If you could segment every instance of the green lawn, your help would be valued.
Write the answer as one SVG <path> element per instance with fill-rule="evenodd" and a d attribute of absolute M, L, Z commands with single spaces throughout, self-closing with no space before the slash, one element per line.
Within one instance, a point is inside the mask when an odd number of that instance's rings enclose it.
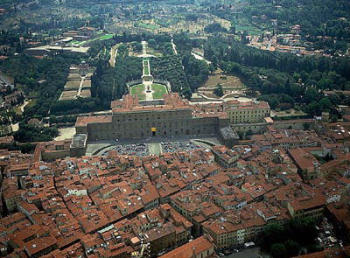
<path fill-rule="evenodd" d="M 137 84 L 139 85 L 132 86 L 130 89 L 130 94 L 133 96 L 137 96 L 139 100 L 145 100 L 145 96 L 144 91 L 145 88 L 143 84 Z"/>
<path fill-rule="evenodd" d="M 141 22 L 137 22 L 136 24 L 135 22 L 135 26 L 138 27 L 151 30 L 155 30 L 160 28 L 161 27 L 157 24 L 150 24 Z"/>
<path fill-rule="evenodd" d="M 114 35 L 115 34 L 106 34 L 104 35 L 100 37 L 99 36 L 99 40 L 105 40 L 112 39 Z"/>
<path fill-rule="evenodd" d="M 86 43 L 86 41 L 78 41 L 74 40 L 69 43 L 73 46 L 74 45 L 79 45 L 80 46 Z"/>
<path fill-rule="evenodd" d="M 112 39 L 114 35 L 115 34 L 108 34 L 98 33 L 97 36 L 91 39 L 84 41 L 78 41 L 74 40 L 69 43 L 72 45 L 77 45 L 82 46 L 87 45 L 87 44 L 97 40 L 102 40 L 100 41 L 105 40 Z"/>
<path fill-rule="evenodd" d="M 167 94 L 168 93 L 166 87 L 166 86 L 159 84 L 152 84 L 152 90 L 154 91 L 153 94 L 153 99 L 162 99 L 164 94 Z"/>
<path fill-rule="evenodd" d="M 143 60 L 144 74 L 145 75 L 150 75 L 149 67 L 148 63 L 150 62 L 147 60 Z"/>

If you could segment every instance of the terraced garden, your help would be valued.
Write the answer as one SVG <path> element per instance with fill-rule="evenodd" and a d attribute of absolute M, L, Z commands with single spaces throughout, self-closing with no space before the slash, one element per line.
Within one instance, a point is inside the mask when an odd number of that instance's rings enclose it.
<path fill-rule="evenodd" d="M 146 76 L 150 75 L 150 72 L 149 69 L 150 71 L 149 66 L 149 60 L 143 60 L 144 75 L 148 75 Z"/>
<path fill-rule="evenodd" d="M 155 83 L 153 84 L 152 85 L 153 95 L 153 99 L 163 99 L 163 95 L 168 93 L 166 88 L 167 87 L 161 84 L 157 84 Z"/>
<path fill-rule="evenodd" d="M 166 86 L 161 84 L 153 83 L 155 84 L 152 84 L 151 88 L 153 91 L 152 95 L 153 99 L 163 99 L 163 95 L 168 93 Z M 141 101 L 146 99 L 146 96 L 144 92 L 145 90 L 145 86 L 142 84 L 137 84 L 139 85 L 132 86 L 130 89 L 130 94 L 133 96 L 137 96 L 140 101 L 141 99 Z"/>
<path fill-rule="evenodd" d="M 142 84 L 137 84 L 139 85 L 132 86 L 130 89 L 130 94 L 133 96 L 137 96 L 139 100 L 145 100 L 146 97 L 144 92 L 145 88 L 146 87 Z"/>

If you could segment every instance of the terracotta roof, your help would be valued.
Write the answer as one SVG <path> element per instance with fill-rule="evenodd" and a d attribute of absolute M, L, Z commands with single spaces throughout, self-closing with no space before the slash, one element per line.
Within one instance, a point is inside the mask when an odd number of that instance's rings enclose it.
<path fill-rule="evenodd" d="M 194 240 L 175 249 L 159 257 L 162 258 L 190 258 L 195 256 L 199 256 L 206 251 L 210 252 L 209 251 L 214 249 L 214 245 L 210 242 L 203 236 Z M 209 252 L 208 254 L 204 254 L 204 257 L 209 257 Z"/>
<path fill-rule="evenodd" d="M 90 124 L 95 123 L 111 123 L 112 121 L 112 116 L 85 116 L 83 117 L 78 117 L 75 126 L 78 127 L 83 127 L 90 123 Z"/>

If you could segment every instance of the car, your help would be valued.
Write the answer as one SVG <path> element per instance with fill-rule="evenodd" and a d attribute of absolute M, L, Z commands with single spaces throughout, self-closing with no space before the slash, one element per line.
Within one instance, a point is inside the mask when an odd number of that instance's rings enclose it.
<path fill-rule="evenodd" d="M 247 248 L 254 247 L 255 245 L 255 243 L 253 242 L 248 242 L 244 244 L 244 247 Z"/>

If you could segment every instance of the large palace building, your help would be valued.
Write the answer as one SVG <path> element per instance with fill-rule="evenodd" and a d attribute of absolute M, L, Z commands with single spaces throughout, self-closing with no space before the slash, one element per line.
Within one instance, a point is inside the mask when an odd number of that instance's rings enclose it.
<path fill-rule="evenodd" d="M 182 99 L 177 93 L 172 93 L 168 95 L 164 95 L 164 100 L 140 104 L 137 97 L 129 95 L 125 95 L 123 99 L 114 101 L 111 104 L 112 111 L 111 115 L 78 117 L 76 124 L 76 133 L 80 135 L 82 134 L 87 135 L 89 141 L 107 140 L 116 139 L 140 139 L 159 136 L 163 137 L 180 136 L 206 136 L 213 135 L 218 136 L 227 141 L 237 140 L 237 136 L 230 127 L 230 121 L 226 112 L 202 112 L 187 101 Z"/>

